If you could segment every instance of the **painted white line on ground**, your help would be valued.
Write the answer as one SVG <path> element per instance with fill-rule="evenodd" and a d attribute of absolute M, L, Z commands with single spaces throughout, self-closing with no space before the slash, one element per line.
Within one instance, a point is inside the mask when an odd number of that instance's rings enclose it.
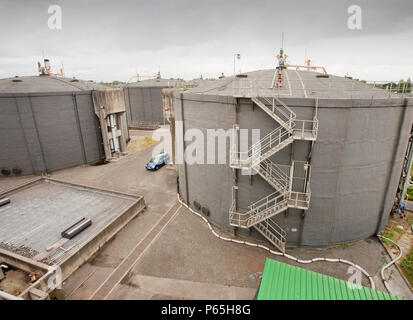
<path fill-rule="evenodd" d="M 144 254 L 146 251 L 152 244 L 155 240 L 157 240 L 160 235 L 163 231 L 175 217 L 178 213 L 179 211 L 182 207 L 182 205 L 180 205 L 174 213 L 165 224 L 152 240 L 140 254 L 133 263 L 128 269 L 128 270 L 121 278 L 112 288 L 104 298 L 104 300 L 106 300 L 117 286 L 129 272 L 136 264 Z"/>
<path fill-rule="evenodd" d="M 176 204 L 175 202 L 167 211 L 164 215 L 161 216 L 153 226 L 145 235 L 134 247 L 130 252 L 123 260 L 109 275 L 93 293 L 88 299 L 89 300 L 97 294 L 98 292 L 106 283 L 119 269 L 119 268 L 124 265 L 122 263 L 128 259 L 134 252 L 139 246 L 151 233 L 162 220 L 172 209 Z M 176 214 L 182 206 L 181 204 L 175 212 L 170 219 L 176 215 Z M 165 226 L 171 221 L 172 220 L 168 220 Z M 134 266 L 137 260 L 133 263 Z M 127 273 L 122 277 L 121 281 L 123 278 Z M 115 287 L 120 281 L 116 283 Z M 162 228 L 160 232 L 158 234 L 164 229 Z M 129 267 L 128 271 L 128 273 L 130 269 Z M 112 288 L 110 292 L 114 289 Z"/>

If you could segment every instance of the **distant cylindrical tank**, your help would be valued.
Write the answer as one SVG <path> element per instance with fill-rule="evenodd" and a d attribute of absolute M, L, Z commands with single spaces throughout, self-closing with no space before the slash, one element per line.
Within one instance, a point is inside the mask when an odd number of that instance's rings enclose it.
<path fill-rule="evenodd" d="M 275 70 L 262 70 L 214 81 L 176 94 L 174 103 L 177 141 L 177 153 L 192 157 L 197 129 L 203 136 L 202 150 L 204 163 L 189 164 L 188 159 L 178 164 L 180 196 L 195 210 L 207 213 L 209 220 L 224 229 L 244 236 L 267 240 L 276 245 L 311 246 L 325 246 L 366 238 L 382 230 L 387 221 L 395 199 L 403 161 L 413 120 L 413 99 L 400 94 L 392 94 L 359 81 L 312 72 L 285 69 L 281 71 L 282 85 L 277 87 L 278 76 Z M 221 128 L 226 134 L 226 147 L 225 162 L 218 163 L 218 139 L 216 135 Z M 249 137 L 248 147 L 235 143 L 230 147 L 231 135 L 239 138 L 246 129 Z M 208 163 L 208 159 L 215 159 L 215 163 Z M 245 170 L 249 165 L 254 171 Z"/>
<path fill-rule="evenodd" d="M 154 79 L 149 79 L 128 84 L 124 89 L 128 124 L 130 128 L 143 128 L 147 126 L 159 125 L 164 123 L 164 120 L 162 104 L 162 89 L 167 88 L 172 88 L 176 86 L 180 86 L 183 82 L 178 80 L 170 80 L 159 78 Z"/>

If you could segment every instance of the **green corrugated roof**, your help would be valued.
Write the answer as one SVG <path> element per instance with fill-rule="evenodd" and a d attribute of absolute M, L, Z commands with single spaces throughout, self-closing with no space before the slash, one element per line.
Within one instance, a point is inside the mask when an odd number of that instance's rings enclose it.
<path fill-rule="evenodd" d="M 402 300 L 399 297 L 363 286 L 359 289 L 351 289 L 346 281 L 304 269 L 267 258 L 266 261 L 262 278 L 256 297 L 257 300 Z"/>

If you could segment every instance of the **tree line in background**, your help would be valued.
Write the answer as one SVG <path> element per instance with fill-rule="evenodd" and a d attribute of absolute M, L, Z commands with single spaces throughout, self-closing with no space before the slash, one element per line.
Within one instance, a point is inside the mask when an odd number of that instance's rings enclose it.
<path fill-rule="evenodd" d="M 379 82 L 381 83 L 375 82 L 368 82 L 364 80 L 354 79 L 356 80 L 365 83 L 373 85 L 378 88 L 379 88 L 395 93 L 411 93 L 412 91 L 412 85 L 411 80 L 409 77 L 406 81 L 402 79 L 398 82 Z"/>
<path fill-rule="evenodd" d="M 397 93 L 411 93 L 412 91 L 412 85 L 411 80 L 409 77 L 405 82 L 402 78 L 398 83 L 394 82 L 391 82 L 378 85 L 376 85 L 376 86 L 389 91 Z"/>
<path fill-rule="evenodd" d="M 402 79 L 398 82 L 388 82 L 382 83 L 368 82 L 364 80 L 353 79 L 367 84 L 373 85 L 378 88 L 395 93 L 412 93 L 412 83 L 410 77 L 406 80 Z M 121 87 L 127 83 L 125 82 L 115 80 L 117 81 L 105 82 L 101 81 L 100 84 L 112 87 Z M 203 79 L 201 75 L 201 77 L 192 80 L 217 80 L 214 78 L 207 78 Z M 179 78 L 169 78 L 169 80 L 179 80 L 183 81 L 185 79 Z"/>

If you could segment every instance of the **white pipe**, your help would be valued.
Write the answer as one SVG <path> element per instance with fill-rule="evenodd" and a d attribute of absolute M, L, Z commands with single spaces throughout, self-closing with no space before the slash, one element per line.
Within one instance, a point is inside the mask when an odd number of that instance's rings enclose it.
<path fill-rule="evenodd" d="M 0 291 L 0 298 L 7 300 L 24 300 L 23 298 L 12 295 L 2 291 Z"/>
<path fill-rule="evenodd" d="M 402 254 L 402 250 L 400 246 L 390 239 L 383 236 L 377 235 L 379 237 L 388 241 L 389 241 L 395 245 L 396 245 L 399 250 L 399 255 L 394 259 L 384 266 L 381 270 L 381 277 L 385 286 L 388 291 L 388 292 L 392 294 L 390 287 L 384 276 L 384 271 L 392 265 L 398 260 L 401 258 Z"/>
<path fill-rule="evenodd" d="M 180 200 L 178 193 L 177 195 L 178 201 L 186 208 L 191 212 L 204 220 L 207 224 L 212 233 L 218 238 L 227 241 L 231 241 L 236 243 L 243 244 L 251 246 L 256 246 L 268 251 L 272 254 L 286 257 L 300 263 L 305 263 L 305 264 L 313 262 L 321 261 L 334 262 L 344 263 L 355 267 L 361 271 L 369 280 L 371 285 L 371 289 L 375 290 L 375 284 L 373 278 L 361 267 L 349 261 L 343 259 L 323 258 L 325 257 L 314 258 L 310 260 L 301 260 L 293 256 L 289 255 L 285 253 L 275 251 L 263 245 L 257 245 L 253 243 L 241 240 L 227 238 L 216 233 L 207 219 L 192 209 L 186 204 Z"/>

